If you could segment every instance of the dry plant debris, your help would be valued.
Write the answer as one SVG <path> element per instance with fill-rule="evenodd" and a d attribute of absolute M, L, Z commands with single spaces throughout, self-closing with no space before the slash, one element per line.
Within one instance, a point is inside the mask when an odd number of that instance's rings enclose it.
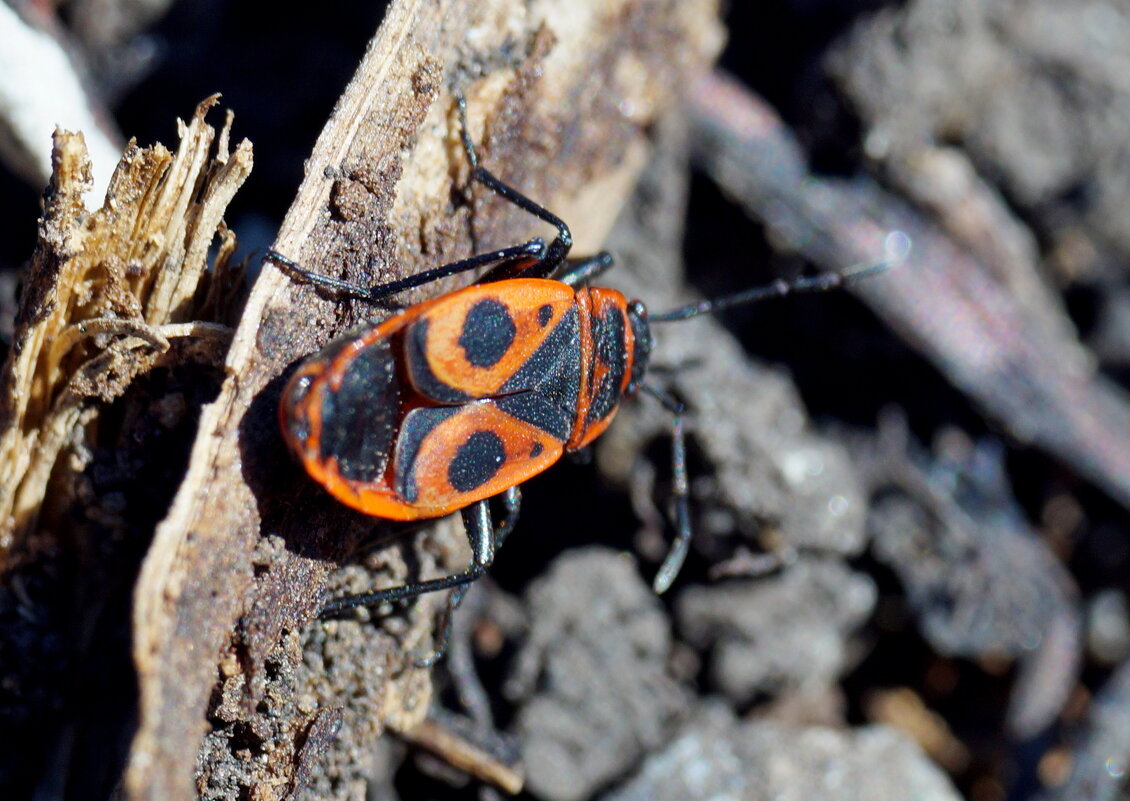
<path fill-rule="evenodd" d="M 229 332 L 223 325 L 205 322 L 230 305 L 225 294 L 240 278 L 230 260 L 237 243 L 222 221 L 223 210 L 251 170 L 251 144 L 245 140 L 229 153 L 230 115 L 217 143 L 215 130 L 203 120 L 217 98 L 201 102 L 190 122 L 181 126 L 181 143 L 175 155 L 159 144 L 144 149 L 131 142 L 115 172 L 102 207 L 88 211 L 85 196 L 91 187 L 90 164 L 82 135 L 58 130 L 54 140 L 52 180 L 46 198 L 38 246 L 25 280 L 13 347 L 4 371 L 0 419 L 0 566 L 34 534 L 55 468 L 78 471 L 82 461 L 60 463 L 60 455 L 78 429 L 91 424 L 100 407 L 120 396 L 134 379 L 168 356 L 173 340 L 189 339 L 204 358 L 214 362 L 222 354 Z M 218 234 L 220 245 L 210 271 L 206 272 L 208 251 Z M 50 505 L 61 510 L 67 499 L 52 496 Z M 171 358 L 185 358 L 181 348 Z"/>
<path fill-rule="evenodd" d="M 914 243 L 914 269 L 895 270 L 882 282 L 864 282 L 853 289 L 880 315 L 1021 442 L 1032 443 L 1067 462 L 1125 506 L 1130 507 L 1130 454 L 1119 435 L 1130 430 L 1130 402 L 1122 389 L 1094 369 L 1058 308 L 1045 295 L 1028 288 L 1036 278 L 997 274 L 995 255 L 1002 243 L 970 252 L 957 237 L 943 236 L 908 204 L 869 181 L 812 180 L 800 151 L 774 110 L 723 75 L 716 74 L 701 82 L 689 109 L 695 120 L 695 151 L 704 168 L 755 217 L 764 219 L 787 244 L 829 269 L 872 260 L 882 238 L 892 230 L 904 231 Z M 787 217 L 778 213 L 781 206 L 792 210 Z"/>

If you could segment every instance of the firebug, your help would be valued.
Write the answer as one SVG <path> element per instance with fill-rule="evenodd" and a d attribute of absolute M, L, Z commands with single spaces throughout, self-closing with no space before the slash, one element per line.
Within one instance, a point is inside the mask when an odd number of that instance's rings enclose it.
<path fill-rule="evenodd" d="M 483 168 L 467 131 L 465 99 L 459 95 L 461 139 L 476 182 L 557 229 L 549 244 L 539 238 L 444 265 L 402 280 L 366 287 L 309 271 L 273 249 L 265 257 L 299 279 L 336 293 L 374 303 L 445 277 L 482 268 L 487 270 L 474 284 L 412 306 L 383 322 L 346 333 L 301 363 L 285 387 L 279 409 L 282 436 L 309 474 L 339 501 L 367 515 L 402 521 L 435 518 L 460 510 L 473 556 L 467 570 L 450 576 L 333 600 L 322 611 L 327 614 L 453 588 L 448 613 L 459 603 L 464 589 L 486 570 L 519 516 L 520 484 L 549 467 L 565 453 L 586 447 L 609 426 L 621 402 L 643 390 L 673 414 L 674 541 L 653 583 L 656 593 L 667 590 L 684 562 L 691 536 L 686 465 L 683 404 L 644 381 L 653 342 L 650 325 L 685 319 L 737 305 L 795 293 L 825 291 L 888 268 L 889 262 L 764 286 L 655 314 L 613 289 L 588 286 L 588 282 L 613 265 L 610 253 L 571 260 L 572 234 L 565 222 Z M 495 526 L 488 501 L 498 496 L 506 507 L 505 519 Z"/>

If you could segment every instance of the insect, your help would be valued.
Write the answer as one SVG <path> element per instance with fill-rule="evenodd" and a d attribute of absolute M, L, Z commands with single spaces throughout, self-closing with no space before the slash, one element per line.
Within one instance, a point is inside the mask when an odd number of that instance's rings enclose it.
<path fill-rule="evenodd" d="M 339 294 L 373 303 L 451 275 L 486 268 L 475 284 L 412 306 L 388 320 L 347 333 L 301 363 L 284 390 L 279 410 L 282 435 L 308 473 L 339 501 L 368 515 L 407 522 L 461 511 L 473 561 L 462 573 L 334 600 L 323 609 L 323 615 L 449 589 L 448 617 L 469 584 L 485 571 L 518 519 L 521 483 L 549 467 L 565 453 L 586 447 L 609 426 L 622 400 L 645 391 L 673 414 L 672 458 L 675 538 L 653 584 L 656 593 L 668 589 L 685 559 L 692 533 L 689 514 L 683 403 L 644 382 L 652 345 L 651 325 L 685 319 L 737 305 L 793 293 L 825 291 L 889 267 L 889 262 L 773 284 L 655 314 L 616 291 L 587 284 L 614 264 L 609 253 L 571 260 L 572 234 L 565 222 L 482 167 L 466 125 L 466 101 L 459 95 L 461 138 L 474 181 L 557 229 L 549 244 L 540 238 L 447 264 L 405 279 L 367 287 L 313 272 L 273 250 L 265 256 L 300 280 Z M 506 517 L 495 526 L 488 501 L 498 496 L 505 505 Z"/>

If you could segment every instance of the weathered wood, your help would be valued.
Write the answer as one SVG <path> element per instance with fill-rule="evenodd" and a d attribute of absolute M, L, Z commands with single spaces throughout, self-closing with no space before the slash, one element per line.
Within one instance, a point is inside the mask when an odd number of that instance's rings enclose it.
<path fill-rule="evenodd" d="M 91 167 L 82 134 L 56 131 L 53 154 L 54 173 L 48 189 L 37 248 L 27 273 L 14 343 L 4 370 L 0 400 L 0 569 L 33 533 L 59 456 L 74 428 L 92 421 L 98 403 L 113 400 L 134 376 L 150 368 L 170 348 L 169 340 L 188 335 L 227 336 L 198 327 L 169 327 L 198 319 L 198 306 L 193 302 L 204 275 L 207 249 L 219 231 L 226 241 L 215 269 L 222 274 L 235 243 L 222 224 L 223 211 L 251 170 L 251 146 L 246 141 L 229 154 L 226 128 L 217 154 L 211 153 L 216 132 L 203 118 L 218 100 L 211 98 L 201 103 L 190 123 L 182 125 L 180 146 L 174 155 L 160 145 L 142 149 L 131 143 L 120 161 L 101 209 L 87 210 L 87 196 L 91 188 Z M 65 498 L 52 497 L 53 505 L 64 506 Z"/>
<path fill-rule="evenodd" d="M 413 649 L 428 649 L 434 602 L 422 603 L 403 621 L 380 628 L 343 621 L 313 625 L 304 663 L 297 634 L 319 608 L 326 575 L 377 523 L 334 504 L 293 466 L 275 432 L 276 403 L 287 366 L 375 310 L 325 296 L 267 266 L 253 289 L 227 359 L 227 378 L 217 400 L 204 410 L 186 478 L 147 555 L 136 591 L 134 648 L 141 697 L 139 727 L 125 777 L 125 793 L 133 799 L 188 799 L 210 696 L 221 679 L 210 717 L 217 728 L 206 743 L 196 784 L 203 790 L 234 781 L 249 798 L 294 791 L 311 770 L 312 751 L 330 748 L 335 791 L 345 797 L 364 773 L 363 747 L 388 726 L 407 730 L 426 714 L 430 675 L 412 666 Z M 316 270 L 357 281 L 387 281 L 490 247 L 525 240 L 541 226 L 478 190 L 468 205 L 462 192 L 468 172 L 458 140 L 451 90 L 460 87 L 469 97 L 471 132 L 491 168 L 571 222 L 581 254 L 598 246 L 646 158 L 648 127 L 711 61 L 721 42 L 715 1 L 642 0 L 549 2 L 404 0 L 393 4 L 307 162 L 307 174 L 275 243 L 278 250 Z M 444 571 L 464 560 L 458 525 L 445 524 L 422 538 L 424 550 L 378 552 L 372 561 L 389 584 L 403 581 L 413 560 L 421 571 Z M 222 732 L 237 724 L 252 736 L 265 759 L 239 761 Z M 327 713 L 343 707 L 341 736 L 329 746 Z M 358 589 L 375 578 L 355 570 Z M 425 286 L 413 298 L 439 291 Z"/>

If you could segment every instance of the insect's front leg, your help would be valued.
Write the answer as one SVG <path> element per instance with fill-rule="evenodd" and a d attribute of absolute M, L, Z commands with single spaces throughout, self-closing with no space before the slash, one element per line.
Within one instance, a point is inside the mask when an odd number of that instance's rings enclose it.
<path fill-rule="evenodd" d="M 468 131 L 466 101 L 461 92 L 456 94 L 461 126 L 461 138 L 467 158 L 472 168 L 472 178 L 519 208 L 557 228 L 557 235 L 548 246 L 545 258 L 531 267 L 528 277 L 547 277 L 553 274 L 566 259 L 573 244 L 572 234 L 567 224 L 551 212 L 499 178 L 481 165 L 473 142 Z"/>

